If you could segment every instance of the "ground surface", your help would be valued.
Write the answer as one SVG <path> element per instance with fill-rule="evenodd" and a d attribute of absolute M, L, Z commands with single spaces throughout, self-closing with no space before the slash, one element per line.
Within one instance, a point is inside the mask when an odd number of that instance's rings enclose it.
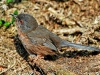
<path fill-rule="evenodd" d="M 27 1 L 23 1 L 22 3 L 16 4 L 12 4 L 8 6 L 6 3 L 2 2 L 0 4 L 0 18 L 4 18 L 5 20 L 10 21 L 11 20 L 11 16 L 8 14 L 13 13 L 16 8 L 19 12 L 20 13 L 24 12 L 32 15 L 35 17 L 39 24 L 44 26 L 62 38 L 69 41 L 80 44 L 95 46 L 100 48 L 100 5 L 100 1 L 98 0 L 64 0 L 66 1 L 58 0 L 31 0 Z M 86 51 L 82 51 L 78 49 L 70 48 L 67 49 L 67 54 L 65 54 L 65 56 L 58 59 L 54 61 L 43 60 L 43 59 L 37 61 L 37 66 L 42 68 L 44 73 L 45 72 L 48 75 L 100 75 L 100 54 L 97 52 Z M 20 56 L 16 50 L 14 43 L 14 39 L 11 37 L 13 37 L 17 34 L 15 25 L 11 25 L 10 28 L 6 29 L 3 27 L 0 28 L 0 75 L 28 75 L 32 73 L 32 69 L 31 68 L 25 60 Z M 38 75 L 41 73 L 38 73 L 35 69 L 34 71 L 34 75 Z"/>

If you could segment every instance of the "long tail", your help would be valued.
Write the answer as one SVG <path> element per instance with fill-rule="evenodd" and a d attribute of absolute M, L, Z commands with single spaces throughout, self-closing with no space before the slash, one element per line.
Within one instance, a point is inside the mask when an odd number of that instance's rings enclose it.
<path fill-rule="evenodd" d="M 63 40 L 60 45 L 63 47 L 69 46 L 82 49 L 89 50 L 99 51 L 100 53 L 100 49 L 96 47 L 89 46 L 79 45 L 81 44 L 76 44 Z"/>

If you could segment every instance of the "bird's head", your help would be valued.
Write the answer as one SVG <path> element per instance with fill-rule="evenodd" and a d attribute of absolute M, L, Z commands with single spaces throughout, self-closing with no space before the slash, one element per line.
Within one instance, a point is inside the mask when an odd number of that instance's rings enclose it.
<path fill-rule="evenodd" d="M 11 14 L 16 20 L 16 24 L 18 29 L 19 29 L 23 32 L 27 32 L 33 29 L 35 30 L 38 26 L 38 24 L 35 18 L 32 16 L 28 14 L 21 14 L 17 15 Z"/>

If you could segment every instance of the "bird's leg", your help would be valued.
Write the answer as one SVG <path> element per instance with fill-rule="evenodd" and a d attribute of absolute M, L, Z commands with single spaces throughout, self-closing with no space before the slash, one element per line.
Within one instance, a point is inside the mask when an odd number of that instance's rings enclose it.
<path fill-rule="evenodd" d="M 34 63 L 35 62 L 40 59 L 44 59 L 45 58 L 41 55 L 38 55 L 32 59 L 34 59 Z"/>
<path fill-rule="evenodd" d="M 29 61 L 34 61 L 34 63 L 40 59 L 44 59 L 45 58 L 41 55 L 33 55 L 33 54 L 29 56 Z"/>

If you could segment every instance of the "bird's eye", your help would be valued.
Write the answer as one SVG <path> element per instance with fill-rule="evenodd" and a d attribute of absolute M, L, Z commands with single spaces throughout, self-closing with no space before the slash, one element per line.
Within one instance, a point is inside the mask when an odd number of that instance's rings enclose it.
<path fill-rule="evenodd" d="M 22 24 L 23 24 L 23 20 L 19 20 L 19 23 Z"/>

